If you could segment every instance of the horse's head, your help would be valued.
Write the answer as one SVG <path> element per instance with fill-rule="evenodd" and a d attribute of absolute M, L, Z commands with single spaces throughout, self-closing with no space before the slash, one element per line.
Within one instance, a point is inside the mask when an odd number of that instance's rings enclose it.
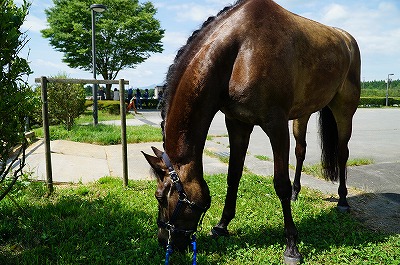
<path fill-rule="evenodd" d="M 210 197 L 208 188 L 202 177 L 200 181 L 198 178 L 191 178 L 191 181 L 183 181 L 191 170 L 184 169 L 184 166 L 174 166 L 167 155 L 154 147 L 152 147 L 156 157 L 143 153 L 146 159 L 153 169 L 157 179 L 157 188 L 155 195 L 158 202 L 158 206 L 159 210 L 157 223 L 159 228 L 158 233 L 158 239 L 160 244 L 164 246 L 168 244 L 180 250 L 185 250 L 190 243 L 190 236 L 197 231 L 197 227 L 201 218 L 208 208 L 210 204 Z"/>

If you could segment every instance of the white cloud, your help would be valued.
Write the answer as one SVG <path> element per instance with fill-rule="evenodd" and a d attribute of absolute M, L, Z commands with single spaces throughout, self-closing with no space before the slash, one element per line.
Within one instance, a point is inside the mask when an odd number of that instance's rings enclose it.
<path fill-rule="evenodd" d="M 52 61 L 49 61 L 41 59 L 38 59 L 33 62 L 36 66 L 52 68 L 58 69 L 62 69 L 66 66 L 62 63 L 56 63 Z"/>
<path fill-rule="evenodd" d="M 349 14 L 344 6 L 337 4 L 332 4 L 325 9 L 324 20 L 328 23 L 334 23 L 341 20 L 346 18 L 349 17 Z"/>
<path fill-rule="evenodd" d="M 286 9 L 287 9 L 293 12 L 295 8 L 296 9 L 305 9 L 309 10 L 315 8 L 315 6 L 316 6 L 321 3 L 321 0 L 310 0 L 306 1 L 302 0 L 273 0 L 277 3 Z"/>
<path fill-rule="evenodd" d="M 175 54 L 154 54 L 146 61 L 150 63 L 161 64 L 166 64 L 168 65 L 172 63 L 175 57 Z"/>
<path fill-rule="evenodd" d="M 233 4 L 234 3 L 238 1 L 236 0 L 230 0 L 232 1 L 226 0 L 207 0 L 204 2 L 211 3 L 225 5 Z"/>
<path fill-rule="evenodd" d="M 342 28 L 352 34 L 357 40 L 360 46 L 363 55 L 372 55 L 398 53 L 398 44 L 400 41 L 399 30 L 400 32 L 400 13 L 396 6 L 387 2 L 379 2 L 371 3 L 359 1 L 353 3 L 347 2 L 346 6 L 338 3 L 331 4 L 324 8 L 322 13 L 314 13 L 315 19 L 325 24 Z"/>
<path fill-rule="evenodd" d="M 74 78 L 80 77 L 83 75 L 90 75 L 90 73 L 89 72 L 85 72 L 79 69 L 70 68 L 67 64 L 61 62 L 56 62 L 48 60 L 42 59 L 34 59 L 31 63 L 31 68 L 32 66 L 35 70 L 33 75 L 36 77 L 41 76 L 54 76 L 60 73 L 65 73 L 69 75 Z"/>
<path fill-rule="evenodd" d="M 118 76 L 124 75 L 129 77 L 135 84 L 135 86 L 143 86 L 151 84 L 157 84 L 162 83 L 165 79 L 165 77 L 169 67 L 172 63 L 175 57 L 174 52 L 169 54 L 154 54 L 147 60 L 143 63 L 139 65 L 134 69 L 128 69 L 124 71 Z"/>
<path fill-rule="evenodd" d="M 174 32 L 170 31 L 166 31 L 163 40 L 162 40 L 164 44 L 169 45 L 176 47 L 179 47 L 185 44 L 189 36 L 186 34 L 182 32 L 178 32 L 176 31 Z"/>
<path fill-rule="evenodd" d="M 26 21 L 23 24 L 21 28 L 24 30 L 26 30 L 36 32 L 40 32 L 40 30 L 44 29 L 47 27 L 47 23 L 46 20 L 41 19 L 33 15 L 29 14 L 27 17 Z"/>
<path fill-rule="evenodd" d="M 204 21 L 207 17 L 214 15 L 219 11 L 210 6 L 206 5 L 200 5 L 192 3 L 185 3 L 187 4 L 177 5 L 171 8 L 175 10 L 176 10 L 176 19 L 181 22 L 186 21 L 191 21 L 200 22 Z"/>

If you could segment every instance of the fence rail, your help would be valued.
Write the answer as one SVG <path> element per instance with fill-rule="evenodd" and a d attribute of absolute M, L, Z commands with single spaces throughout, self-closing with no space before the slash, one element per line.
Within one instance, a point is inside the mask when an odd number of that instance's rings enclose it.
<path fill-rule="evenodd" d="M 52 78 L 48 78 L 46 77 L 47 82 L 52 83 L 60 83 L 79 84 L 119 84 L 120 80 L 107 80 L 87 79 L 64 79 Z M 41 78 L 35 78 L 35 82 L 37 83 L 41 83 Z M 129 81 L 125 81 L 125 79 L 123 83 L 125 85 L 129 85 Z"/>
<path fill-rule="evenodd" d="M 51 194 L 53 190 L 52 169 L 51 162 L 50 137 L 49 132 L 48 104 L 47 93 L 47 83 L 89 84 L 119 84 L 120 90 L 120 102 L 121 124 L 122 149 L 123 171 L 123 178 L 124 186 L 128 186 L 128 176 L 127 153 L 126 126 L 126 110 L 124 98 L 124 85 L 129 85 L 129 81 L 125 81 L 124 79 L 116 80 L 107 80 L 85 79 L 68 79 L 48 78 L 44 76 L 39 78 L 35 78 L 35 83 L 41 83 L 42 103 L 43 128 L 44 132 L 45 156 L 46 164 L 46 180 L 48 189 Z"/>

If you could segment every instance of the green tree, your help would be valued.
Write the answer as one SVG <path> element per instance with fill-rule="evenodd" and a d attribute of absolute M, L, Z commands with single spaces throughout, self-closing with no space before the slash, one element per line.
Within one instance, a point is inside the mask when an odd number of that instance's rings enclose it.
<path fill-rule="evenodd" d="M 105 79 L 115 79 L 121 69 L 133 68 L 150 57 L 151 53 L 158 53 L 163 51 L 161 40 L 165 31 L 160 28 L 160 22 L 155 18 L 156 10 L 151 2 L 140 3 L 136 0 L 105 0 L 101 3 L 107 6 L 107 10 L 100 14 L 96 14 L 96 70 Z M 49 39 L 50 43 L 55 49 L 64 53 L 63 61 L 73 68 L 78 68 L 88 71 L 92 71 L 91 22 L 91 13 L 90 6 L 94 2 L 90 0 L 53 0 L 55 6 L 45 10 L 49 27 L 41 31 L 43 36 Z M 111 85 L 107 85 L 107 97 L 109 100 Z"/>
<path fill-rule="evenodd" d="M 48 99 L 49 120 L 52 125 L 57 124 L 61 124 L 69 131 L 75 123 L 75 119 L 79 117 L 86 109 L 85 104 L 86 99 L 85 98 L 86 94 L 84 86 L 81 84 L 55 83 L 48 83 L 48 89 L 47 93 Z M 37 108 L 35 112 L 35 121 L 42 123 L 41 108 Z M 50 78 L 60 79 L 64 79 L 69 78 L 66 74 L 60 74 Z M 41 88 L 39 85 L 35 90 L 37 99 L 41 97 Z"/>
<path fill-rule="evenodd" d="M 31 73 L 30 67 L 25 59 L 19 57 L 18 54 L 28 41 L 26 35 L 20 29 L 28 13 L 29 5 L 25 0 L 21 7 L 17 7 L 12 0 L 0 0 L 0 34 L 1 38 L 0 45 L 0 142 L 0 187 L 7 186 L 0 193 L 0 201 L 16 181 L 24 165 L 24 155 L 18 169 L 14 173 L 12 180 L 7 183 L 7 177 L 11 170 L 12 166 L 16 161 L 19 156 L 15 156 L 12 162 L 7 165 L 7 161 L 12 157 L 12 149 L 22 144 L 21 153 L 26 149 L 26 142 L 24 132 L 25 118 L 33 108 L 32 91 L 23 78 Z"/>

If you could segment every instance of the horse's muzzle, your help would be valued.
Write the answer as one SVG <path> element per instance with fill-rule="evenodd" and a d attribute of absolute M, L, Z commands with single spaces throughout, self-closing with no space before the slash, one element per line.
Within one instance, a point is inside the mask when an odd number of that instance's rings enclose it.
<path fill-rule="evenodd" d="M 186 235 L 178 233 L 172 233 L 169 244 L 170 243 L 171 244 L 174 251 L 176 251 L 183 252 L 187 250 L 191 242 L 191 240 L 190 235 Z M 160 228 L 159 227 L 158 234 L 158 239 L 159 245 L 166 249 L 168 242 L 169 237 L 169 233 L 166 229 Z"/>

